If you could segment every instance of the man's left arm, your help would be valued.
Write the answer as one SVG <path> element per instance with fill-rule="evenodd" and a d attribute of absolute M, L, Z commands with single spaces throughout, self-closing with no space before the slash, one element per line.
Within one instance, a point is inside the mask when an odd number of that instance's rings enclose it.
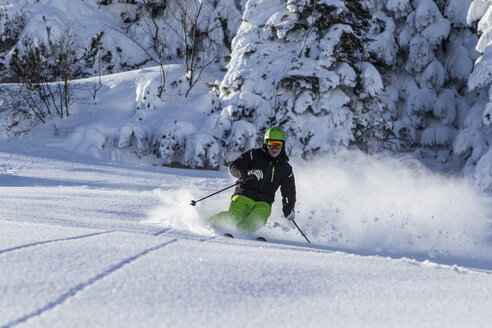
<path fill-rule="evenodd" d="M 280 188 L 281 188 L 282 200 L 283 205 L 282 210 L 285 217 L 289 220 L 295 219 L 295 211 L 294 211 L 296 199 L 296 193 L 295 180 L 293 172 L 291 168 L 290 169 L 282 180 Z"/>

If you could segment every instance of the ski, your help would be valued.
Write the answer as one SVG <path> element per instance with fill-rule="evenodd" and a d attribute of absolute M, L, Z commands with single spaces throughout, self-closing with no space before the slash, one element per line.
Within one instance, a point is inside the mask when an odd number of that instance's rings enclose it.
<path fill-rule="evenodd" d="M 254 240 L 258 241 L 267 242 L 267 241 L 264 237 L 258 236 L 259 237 L 255 237 Z M 232 234 L 228 233 L 223 233 L 223 236 L 229 238 L 235 238 Z"/>

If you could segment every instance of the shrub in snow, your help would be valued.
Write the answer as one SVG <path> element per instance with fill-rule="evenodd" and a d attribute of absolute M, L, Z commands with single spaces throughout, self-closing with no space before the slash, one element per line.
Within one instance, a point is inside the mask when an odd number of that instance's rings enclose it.
<path fill-rule="evenodd" d="M 175 121 L 163 125 L 160 131 L 154 141 L 154 143 L 158 148 L 159 154 L 162 159 L 163 164 L 168 165 L 180 163 L 184 162 L 184 156 L 186 148 L 187 136 L 194 133 L 195 129 L 192 123 Z"/>
<path fill-rule="evenodd" d="M 156 152 L 160 158 L 160 163 L 165 165 L 189 167 L 192 168 L 200 168 L 215 169 L 219 167 L 222 153 L 221 148 L 216 138 L 211 134 L 201 127 L 194 126 L 191 122 L 181 121 L 174 121 L 163 124 L 155 135 L 153 142 Z"/>
<path fill-rule="evenodd" d="M 118 148 L 132 148 L 138 156 L 143 156 L 147 155 L 152 152 L 152 143 L 151 145 L 152 137 L 152 133 L 150 128 L 144 125 L 140 125 L 128 124 L 121 128 L 119 138 L 118 144 Z"/>
<path fill-rule="evenodd" d="M 218 167 L 220 158 L 220 148 L 215 137 L 209 134 L 203 133 L 195 133 L 197 134 L 190 135 L 187 139 L 186 152 L 185 150 L 183 163 L 187 166 L 193 168 L 214 168 Z"/>

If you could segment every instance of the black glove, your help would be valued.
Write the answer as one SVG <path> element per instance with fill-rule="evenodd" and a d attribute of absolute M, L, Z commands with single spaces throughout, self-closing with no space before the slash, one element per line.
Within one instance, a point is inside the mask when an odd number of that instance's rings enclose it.
<path fill-rule="evenodd" d="M 293 206 L 289 203 L 287 198 L 283 198 L 282 203 L 283 203 L 283 207 L 282 210 L 284 215 L 287 220 L 292 220 L 295 218 L 295 214 Z"/>
<path fill-rule="evenodd" d="M 246 182 L 245 181 L 250 179 L 251 178 L 247 170 L 243 171 L 240 178 L 238 179 L 242 182 Z"/>
<path fill-rule="evenodd" d="M 261 180 L 263 177 L 263 172 L 260 170 L 256 170 L 250 171 L 246 170 L 244 171 L 243 171 L 239 180 L 242 183 L 255 179 Z M 257 173 L 253 173 L 253 171 L 260 171 Z"/>

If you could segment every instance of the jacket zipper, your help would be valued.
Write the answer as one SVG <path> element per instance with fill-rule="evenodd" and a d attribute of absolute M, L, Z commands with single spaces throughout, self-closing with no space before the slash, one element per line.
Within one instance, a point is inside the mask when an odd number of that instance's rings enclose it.
<path fill-rule="evenodd" d="M 260 189 L 263 189 L 264 185 L 266 181 L 266 179 L 263 179 L 263 181 L 261 185 Z M 268 168 L 266 172 L 267 172 L 269 171 L 271 166 L 272 166 L 272 162 L 269 162 L 269 164 Z M 272 180 L 273 182 L 273 178 L 272 176 Z"/>

